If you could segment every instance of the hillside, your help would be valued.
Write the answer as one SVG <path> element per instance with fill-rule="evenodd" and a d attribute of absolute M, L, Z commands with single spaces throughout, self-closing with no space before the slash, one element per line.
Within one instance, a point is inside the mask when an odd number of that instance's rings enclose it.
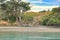
<path fill-rule="evenodd" d="M 23 22 L 23 25 L 25 22 L 28 22 L 29 24 L 31 24 L 31 25 L 36 25 L 39 24 L 39 23 L 42 19 L 42 17 L 51 14 L 50 12 L 25 12 L 23 15 L 26 15 L 22 17 L 25 17 L 24 20 L 23 20 L 24 22 Z M 4 20 L 2 20 L 0 21 L 0 25 L 11 25 L 8 21 L 4 21 Z M 32 22 L 28 22 L 28 19 L 27 19 L 28 17 L 25 17 L 26 16 L 28 15 L 28 16 L 32 16 L 33 17 L 33 21 Z M 19 25 L 19 22 L 16 23 L 16 22 L 12 23 L 12 25 Z M 24 20 L 25 20 L 25 21 Z M 27 20 L 27 21 L 26 20 Z"/>
<path fill-rule="evenodd" d="M 32 23 L 34 25 L 39 25 L 39 21 L 40 23 L 42 21 L 42 17 L 45 16 L 49 15 L 50 14 L 52 13 L 50 12 L 29 12 L 25 13 L 25 15 L 29 15 L 34 17 L 34 19 Z"/>

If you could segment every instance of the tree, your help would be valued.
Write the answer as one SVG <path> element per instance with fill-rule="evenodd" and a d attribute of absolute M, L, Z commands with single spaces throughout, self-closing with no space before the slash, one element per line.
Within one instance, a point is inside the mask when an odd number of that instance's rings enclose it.
<path fill-rule="evenodd" d="M 0 0 L 0 3 L 4 2 L 6 0 Z"/>
<path fill-rule="evenodd" d="M 53 8 L 52 11 L 54 13 L 60 13 L 60 7 L 56 7 L 58 8 Z"/>
<path fill-rule="evenodd" d="M 52 26 L 50 25 L 55 26 L 60 26 L 60 7 L 56 7 L 58 8 L 53 8 L 51 14 L 48 15 L 43 17 L 41 22 L 42 22 L 43 25 L 48 25 Z M 53 12 L 53 13 L 52 14 L 52 12 Z"/>
<path fill-rule="evenodd" d="M 1 9 L 1 4 L 4 3 L 5 0 L 0 0 L 0 7 Z"/>
<path fill-rule="evenodd" d="M 42 12 L 42 13 L 47 11 L 45 10 L 41 11 L 39 11 L 39 13 Z"/>
<path fill-rule="evenodd" d="M 21 9 L 23 13 L 24 12 L 28 10 L 30 10 L 30 5 L 29 7 L 30 3 L 23 2 L 20 0 L 15 1 L 17 0 L 11 0 L 9 1 L 4 2 L 6 3 L 1 4 L 1 8 L 5 13 L 7 15 L 7 19 L 9 19 L 10 16 L 15 16 L 16 18 L 16 20 L 17 18 L 19 22 L 21 19 L 21 13 L 22 15 L 21 11 Z"/>

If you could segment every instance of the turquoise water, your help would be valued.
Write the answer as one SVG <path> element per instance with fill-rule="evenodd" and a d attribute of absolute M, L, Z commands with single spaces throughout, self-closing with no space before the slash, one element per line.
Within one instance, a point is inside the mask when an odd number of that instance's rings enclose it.
<path fill-rule="evenodd" d="M 30 32 L 0 32 L 0 40 L 60 40 L 60 33 L 47 32 L 39 32 L 41 33 L 32 32 L 28 33 Z"/>

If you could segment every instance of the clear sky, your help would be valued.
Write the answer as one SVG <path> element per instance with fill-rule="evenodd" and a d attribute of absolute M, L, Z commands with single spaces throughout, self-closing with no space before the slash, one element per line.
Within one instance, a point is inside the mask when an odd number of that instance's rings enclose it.
<path fill-rule="evenodd" d="M 29 11 L 35 11 L 36 12 L 44 10 L 46 10 L 50 9 L 51 11 L 52 8 L 60 6 L 60 0 L 21 0 L 25 2 L 30 2 L 31 4 L 30 3 L 31 7 L 31 10 Z"/>

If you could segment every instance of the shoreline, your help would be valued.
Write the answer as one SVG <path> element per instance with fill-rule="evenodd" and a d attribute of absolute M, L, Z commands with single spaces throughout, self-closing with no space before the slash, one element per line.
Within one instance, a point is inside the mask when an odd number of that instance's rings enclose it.
<path fill-rule="evenodd" d="M 16 27 L 10 26 L 12 27 L 8 26 L 10 27 L 4 26 L 6 27 L 2 26 L 4 27 L 0 27 L 0 32 L 60 32 L 60 28 L 56 28 L 48 27 L 18 27 L 14 26 Z"/>

